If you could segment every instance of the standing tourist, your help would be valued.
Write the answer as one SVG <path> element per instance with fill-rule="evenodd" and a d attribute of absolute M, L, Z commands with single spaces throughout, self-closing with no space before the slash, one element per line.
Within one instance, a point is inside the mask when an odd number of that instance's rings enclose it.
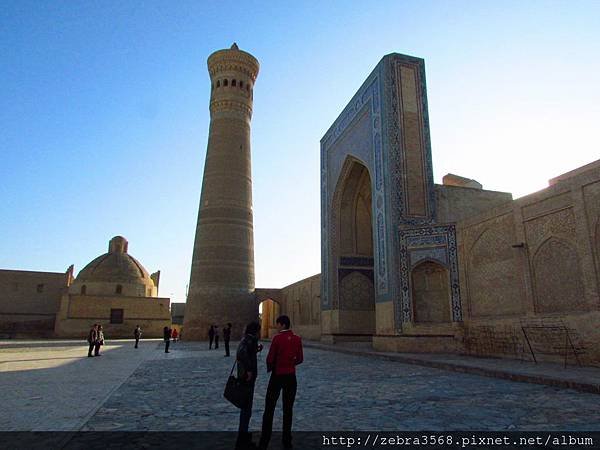
<path fill-rule="evenodd" d="M 251 322 L 246 327 L 245 334 L 240 343 L 236 352 L 237 372 L 237 378 L 250 385 L 250 397 L 247 406 L 240 410 L 240 417 L 237 441 L 235 449 L 238 450 L 256 448 L 252 441 L 251 433 L 248 432 L 249 424 L 252 412 L 252 406 L 255 383 L 257 376 L 257 353 L 261 351 L 263 347 L 258 342 L 258 332 L 261 326 L 256 322 Z"/>
<path fill-rule="evenodd" d="M 98 324 L 97 329 L 97 335 L 95 343 L 95 347 L 94 356 L 101 356 L 100 353 L 100 347 L 105 344 L 104 343 L 104 337 L 102 325 Z"/>
<path fill-rule="evenodd" d="M 273 337 L 267 358 L 267 371 L 272 371 L 268 386 L 265 401 L 265 408 L 263 416 L 262 431 L 259 445 L 259 449 L 267 449 L 271 436 L 274 411 L 281 391 L 283 391 L 283 433 L 282 438 L 284 449 L 292 448 L 292 438 L 291 433 L 293 408 L 297 387 L 296 372 L 295 366 L 303 362 L 303 352 L 301 338 L 293 333 L 290 327 L 290 318 L 283 314 L 276 319 L 278 333 Z"/>
<path fill-rule="evenodd" d="M 209 329 L 208 335 L 209 339 L 209 349 L 212 349 L 212 346 L 215 334 L 215 330 L 213 325 L 211 325 Z"/>
<path fill-rule="evenodd" d="M 172 338 L 174 343 L 177 342 L 178 338 L 178 333 L 176 328 L 175 327 L 172 331 Z"/>
<path fill-rule="evenodd" d="M 223 336 L 225 348 L 225 357 L 229 357 L 230 355 L 230 348 L 229 346 L 230 340 L 232 323 L 228 323 L 226 328 L 224 328 L 223 332 Z"/>
<path fill-rule="evenodd" d="M 214 327 L 214 335 L 215 349 L 218 349 L 219 345 L 219 334 L 218 327 L 216 324 Z"/>
<path fill-rule="evenodd" d="M 163 337 L 165 344 L 165 353 L 169 353 L 169 348 L 171 336 L 171 330 L 169 327 L 165 326 L 163 330 Z"/>
<path fill-rule="evenodd" d="M 142 333 L 141 327 L 138 325 L 137 324 L 135 330 L 134 328 L 135 347 L 133 348 L 138 348 L 139 341 L 141 337 Z"/>
<path fill-rule="evenodd" d="M 92 351 L 94 350 L 97 337 L 97 324 L 94 324 L 90 330 L 88 334 L 88 339 L 87 339 L 89 346 L 88 353 L 88 357 L 93 357 Z"/>

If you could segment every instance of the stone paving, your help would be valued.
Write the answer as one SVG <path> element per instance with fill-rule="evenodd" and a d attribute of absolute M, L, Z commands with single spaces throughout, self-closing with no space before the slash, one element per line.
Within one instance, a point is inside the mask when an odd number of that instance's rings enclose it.
<path fill-rule="evenodd" d="M 151 430 L 156 431 L 217 431 L 237 430 L 238 410 L 223 399 L 222 391 L 233 362 L 232 358 L 224 358 L 222 349 L 209 351 L 203 343 L 175 343 L 169 355 L 163 352 L 159 343 L 145 341 L 137 352 L 127 343 L 108 344 L 104 357 L 96 360 L 79 356 L 87 350 L 79 344 L 76 348 L 61 344 L 48 348 L 30 348 L 25 352 L 0 346 L 0 390 L 8 395 L 9 408 L 1 408 L 0 423 L 1 430 L 53 429 L 131 431 Z M 358 430 L 407 431 L 488 430 L 533 431 L 552 430 L 590 431 L 600 430 L 600 397 L 595 394 L 548 386 L 515 382 L 412 365 L 372 357 L 305 348 L 305 362 L 299 367 L 298 380 L 299 387 L 294 413 L 294 430 Z M 259 361 L 260 370 L 250 428 L 259 431 L 268 377 L 264 362 L 268 345 Z M 281 407 L 275 414 L 274 431 L 281 428 Z M 60 364 L 56 361 L 68 361 L 56 367 L 42 368 L 48 364 Z M 101 389 L 95 390 L 93 379 L 97 379 Z M 10 362 L 32 358 L 38 361 Z M 35 419 L 21 419 L 25 413 Z M 44 363 L 44 354 L 52 357 Z"/>
<path fill-rule="evenodd" d="M 400 363 L 412 364 L 445 370 L 487 376 L 515 381 L 521 381 L 565 388 L 572 388 L 579 391 L 600 394 L 600 367 L 570 365 L 566 367 L 562 364 L 547 362 L 536 362 L 510 359 L 477 357 L 468 355 L 450 354 L 381 352 L 373 350 L 370 344 L 348 343 L 326 344 L 309 341 L 304 345 L 319 349 L 386 359 Z"/>
<path fill-rule="evenodd" d="M 299 366 L 298 379 L 299 387 L 294 413 L 294 430 L 524 430 L 600 430 L 599 395 L 539 385 L 520 383 L 403 364 L 392 361 L 305 348 L 305 363 Z M 221 351 L 208 351 L 203 344 L 177 343 L 169 355 L 157 351 L 153 360 L 144 362 L 107 401 L 85 425 L 84 430 L 236 430 L 238 411 L 223 399 L 222 390 L 232 364 L 231 358 L 224 358 Z M 251 429 L 259 430 L 268 376 L 263 368 L 267 347 L 259 362 L 261 369 L 257 384 Z M 275 415 L 274 429 L 281 428 L 281 408 Z"/>

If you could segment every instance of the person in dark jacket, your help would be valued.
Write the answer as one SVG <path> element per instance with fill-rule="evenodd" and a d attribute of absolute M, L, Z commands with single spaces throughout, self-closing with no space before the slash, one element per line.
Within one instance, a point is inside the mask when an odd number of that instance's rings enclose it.
<path fill-rule="evenodd" d="M 282 391 L 283 409 L 283 430 L 282 439 L 284 449 L 292 449 L 292 438 L 291 434 L 293 407 L 297 388 L 296 371 L 295 366 L 303 362 L 303 352 L 301 338 L 293 333 L 290 327 L 290 320 L 288 316 L 283 315 L 276 318 L 276 324 L 279 331 L 272 339 L 267 359 L 267 371 L 271 373 L 265 398 L 265 405 L 259 449 L 267 449 L 271 436 L 274 411 L 280 394 Z"/>
<path fill-rule="evenodd" d="M 226 328 L 223 329 L 223 336 L 225 348 L 225 357 L 229 357 L 230 355 L 230 349 L 229 345 L 230 341 L 232 324 L 228 323 Z"/>
<path fill-rule="evenodd" d="M 97 339 L 97 324 L 94 324 L 90 330 L 88 334 L 87 343 L 88 341 L 89 346 L 88 353 L 88 357 L 93 357 L 92 351 L 94 350 L 96 341 Z"/>
<path fill-rule="evenodd" d="M 257 448 L 252 442 L 251 435 L 248 431 L 249 424 L 252 412 L 252 406 L 255 382 L 257 377 L 257 353 L 261 351 L 263 347 L 258 341 L 258 334 L 260 327 L 259 322 L 251 322 L 246 327 L 245 334 L 240 343 L 236 352 L 237 370 L 237 378 L 251 385 L 250 398 L 247 406 L 240 411 L 240 419 L 238 433 L 238 437 L 236 443 L 236 450 Z"/>
<path fill-rule="evenodd" d="M 138 324 L 134 330 L 135 346 L 134 348 L 138 348 L 139 341 L 141 337 L 142 333 L 141 327 Z"/>
<path fill-rule="evenodd" d="M 100 353 L 100 347 L 104 345 L 104 338 L 103 329 L 102 325 L 98 324 L 97 327 L 97 334 L 95 343 L 94 348 L 94 356 L 102 356 Z"/>
<path fill-rule="evenodd" d="M 213 342 L 215 335 L 215 330 L 213 325 L 211 325 L 208 332 L 209 342 L 209 349 L 212 349 Z"/>
<path fill-rule="evenodd" d="M 169 353 L 169 348 L 171 337 L 171 330 L 169 327 L 165 326 L 163 330 L 163 337 L 165 344 L 165 353 Z"/>

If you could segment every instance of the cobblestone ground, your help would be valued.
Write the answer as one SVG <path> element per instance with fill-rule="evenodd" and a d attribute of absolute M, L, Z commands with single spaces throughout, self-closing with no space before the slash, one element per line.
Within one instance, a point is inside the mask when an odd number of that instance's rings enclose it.
<path fill-rule="evenodd" d="M 514 382 L 403 364 L 391 361 L 306 348 L 305 359 L 298 372 L 298 392 L 294 412 L 294 429 L 298 431 L 323 430 L 385 430 L 390 431 L 413 430 L 536 430 L 561 430 L 584 431 L 600 430 L 600 396 L 546 386 Z M 209 351 L 203 344 L 181 342 L 173 345 L 171 353 L 166 354 L 157 348 L 107 400 L 85 424 L 83 430 L 192 430 L 237 430 L 238 410 L 223 399 L 222 391 L 233 362 L 232 358 L 224 358 L 222 349 Z M 251 429 L 259 431 L 268 376 L 265 370 L 266 347 L 259 360 L 260 371 L 255 396 Z M 281 429 L 281 410 L 280 404 L 275 417 L 274 430 Z"/>

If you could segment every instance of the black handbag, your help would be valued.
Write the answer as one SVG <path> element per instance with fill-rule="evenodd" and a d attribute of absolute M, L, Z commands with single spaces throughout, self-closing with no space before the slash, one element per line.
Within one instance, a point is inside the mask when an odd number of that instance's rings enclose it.
<path fill-rule="evenodd" d="M 248 405 L 252 394 L 252 387 L 249 383 L 248 384 L 232 375 L 237 362 L 236 360 L 232 368 L 226 384 L 223 396 L 236 407 L 243 409 Z"/>

